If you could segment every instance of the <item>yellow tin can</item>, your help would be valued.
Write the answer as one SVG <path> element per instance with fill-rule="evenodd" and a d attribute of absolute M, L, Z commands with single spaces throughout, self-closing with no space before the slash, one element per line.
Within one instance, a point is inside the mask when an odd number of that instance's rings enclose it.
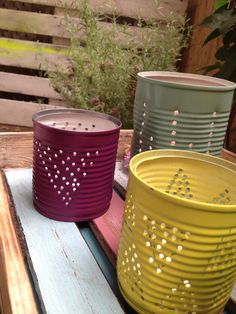
<path fill-rule="evenodd" d="M 130 175 L 127 192 L 124 217 L 118 255 L 117 268 L 119 286 L 123 295 L 130 305 L 139 313 L 147 314 L 155 313 L 170 314 L 174 313 L 193 314 L 218 314 L 229 298 L 236 276 L 236 165 L 222 159 L 204 154 L 177 150 L 154 150 L 139 154 L 132 158 L 130 164 Z"/>

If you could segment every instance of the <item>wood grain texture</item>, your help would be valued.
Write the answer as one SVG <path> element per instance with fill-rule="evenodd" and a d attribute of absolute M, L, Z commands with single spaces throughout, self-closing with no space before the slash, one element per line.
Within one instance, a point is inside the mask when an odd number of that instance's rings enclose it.
<path fill-rule="evenodd" d="M 75 223 L 66 223 L 54 221 L 41 215 L 33 208 L 32 199 L 31 170 L 14 170 L 5 172 L 7 179 L 13 198 L 15 204 L 15 208 L 24 234 L 28 249 L 28 254 L 31 260 L 32 273 L 35 285 L 40 291 L 45 308 L 46 313 L 65 314 L 77 313 L 86 314 L 97 314 L 124 313 L 92 255 L 77 227 Z"/>
<path fill-rule="evenodd" d="M 55 11 L 55 15 L 45 14 L 39 13 L 5 9 L 0 9 L 0 29 L 18 32 L 22 32 L 41 35 L 64 38 L 66 39 L 70 38 L 70 33 L 67 29 L 64 14 L 60 8 L 60 15 L 56 9 Z M 145 29 L 141 29 L 136 27 L 127 27 L 126 32 L 129 36 L 124 35 L 118 31 L 124 26 L 117 25 L 117 43 L 121 44 L 121 42 L 129 42 L 131 38 L 137 37 L 137 43 L 142 43 L 138 41 L 144 36 L 140 33 L 146 34 Z M 82 43 L 84 40 L 84 32 L 82 26 L 81 20 L 77 18 L 68 17 L 68 23 L 75 27 L 77 25 L 78 32 L 77 34 Z M 104 22 L 98 22 L 98 28 L 103 29 L 109 30 L 114 26 L 110 23 Z M 59 44 L 67 46 L 67 41 L 65 42 L 59 42 Z"/>
<path fill-rule="evenodd" d="M 221 158 L 225 159 L 234 163 L 236 163 L 236 154 L 230 151 L 223 148 L 220 155 Z M 236 295 L 236 292 L 235 293 Z"/>
<path fill-rule="evenodd" d="M 124 169 L 123 161 L 118 161 L 116 162 L 115 175 L 115 186 L 116 188 L 122 196 L 125 199 L 128 182 L 129 174 L 129 169 L 125 168 Z"/>
<path fill-rule="evenodd" d="M 58 106 L 52 105 L 35 103 L 31 102 L 2 99 L 0 97 L 0 123 L 7 124 L 11 124 L 15 125 L 32 127 L 32 115 L 42 110 L 58 108 Z M 61 105 L 60 108 L 62 107 Z"/>
<path fill-rule="evenodd" d="M 50 83 L 50 80 L 46 78 L 33 76 L 3 72 L 0 72 L 0 91 L 9 92 L 13 93 L 29 95 L 41 97 L 45 97 L 57 99 L 61 99 L 61 97 L 53 88 Z"/>
<path fill-rule="evenodd" d="M 188 12 L 190 23 L 193 27 L 193 32 L 190 40 L 189 45 L 184 55 L 184 60 L 180 71 L 194 73 L 200 69 L 209 65 L 214 64 L 216 60 L 215 57 L 216 50 L 220 47 L 222 40 L 220 37 L 210 42 L 205 46 L 203 48 L 203 43 L 211 31 L 210 29 L 200 26 L 201 22 L 208 16 L 213 13 L 214 9 L 214 0 L 209 0 L 205 1 L 199 0 L 189 0 Z"/>
<path fill-rule="evenodd" d="M 110 206 L 107 212 L 102 216 L 90 222 L 90 226 L 108 257 L 114 266 L 116 266 L 116 261 L 118 252 L 118 248 L 120 235 L 124 208 L 124 201 L 120 198 L 116 192 L 113 192 L 113 194 Z"/>
<path fill-rule="evenodd" d="M 58 64 L 62 65 L 66 68 L 68 65 L 68 50 L 64 47 L 59 46 L 55 45 L 36 42 L 26 41 L 14 39 L 6 38 L 0 38 L 0 63 L 1 65 L 27 68 L 41 70 L 55 70 Z"/>
<path fill-rule="evenodd" d="M 2 174 L 0 172 L 0 290 L 2 314 L 25 314 L 27 313 L 34 314 L 38 313 L 33 294 L 30 281 L 24 261 L 24 259 L 17 236 L 15 226 L 13 222 L 10 210 L 10 202 L 4 182 Z"/>
<path fill-rule="evenodd" d="M 19 168 L 32 167 L 33 142 L 33 136 L 32 132 L 8 132 L 4 133 L 0 133 L 0 168 Z"/>
<path fill-rule="evenodd" d="M 119 160 L 116 164 L 115 177 L 115 186 L 119 185 L 119 192 L 121 192 L 123 199 L 114 191 L 113 194 L 110 206 L 107 212 L 102 216 L 94 220 L 90 224 L 90 226 L 107 255 L 110 260 L 115 267 L 116 264 L 118 249 L 122 223 L 124 208 L 125 205 L 124 202 L 126 192 L 128 177 L 128 170 L 123 168 L 123 162 Z"/>
<path fill-rule="evenodd" d="M 68 46 L 68 41 L 65 40 L 70 38 L 70 33 L 67 28 L 63 12 L 59 9 L 55 10 L 55 15 L 46 14 L 5 9 L 0 9 L 0 29 L 3 29 L 11 31 L 20 32 L 63 38 L 64 41 L 56 41 L 57 45 Z M 126 47 L 134 43 L 142 47 L 143 38 L 148 35 L 148 28 L 140 28 L 133 26 L 126 26 L 126 29 L 124 33 L 124 26 L 117 23 L 114 39 L 119 45 Z M 68 17 L 68 23 L 78 29 L 77 35 L 81 42 L 84 42 L 85 30 L 84 32 L 83 24 L 79 18 Z M 51 63 L 53 61 L 48 53 L 48 48 L 50 45 L 45 46 L 41 44 L 41 52 L 42 56 L 38 55 L 37 58 L 39 59 L 45 58 L 44 62 L 50 63 L 51 68 L 52 67 L 56 66 Z M 113 23 L 98 21 L 97 24 L 99 29 L 109 31 L 113 30 Z M 51 47 L 54 51 L 54 53 L 58 53 L 58 46 L 52 44 Z M 14 53 L 19 52 L 16 46 L 14 46 Z M 30 42 L 31 47 L 34 46 L 34 42 Z M 58 11 L 59 10 L 59 15 L 56 15 Z M 9 44 L 5 44 L 6 48 Z M 13 45 L 10 46 L 13 50 Z M 33 50 L 32 52 L 34 57 Z M 25 41 L 24 45 L 26 45 Z"/>
<path fill-rule="evenodd" d="M 33 145 L 33 132 L 2 132 L 0 135 L 0 168 L 28 168 L 32 167 Z M 120 133 L 118 148 L 117 153 L 117 158 L 118 160 L 123 158 L 124 150 L 124 145 L 127 141 L 127 134 L 131 130 L 121 130 Z"/>
<path fill-rule="evenodd" d="M 101 11 L 105 14 L 113 14 L 115 9 L 115 11 L 118 16 L 128 16 L 134 18 L 138 16 L 142 17 L 144 19 L 157 18 L 161 20 L 165 19 L 165 15 L 171 12 L 176 16 L 180 15 L 185 13 L 187 8 L 188 0 L 159 0 L 159 8 L 157 9 L 155 4 L 155 0 L 149 0 L 147 6 L 147 0 L 106 0 L 108 1 L 100 0 L 89 0 L 89 3 L 92 7 Z M 66 3 L 66 5 L 70 7 L 75 7 L 76 2 L 73 0 L 9 0 L 12 1 L 18 1 L 28 3 L 47 5 L 58 7 L 64 7 Z"/>
<path fill-rule="evenodd" d="M 122 160 L 126 152 L 130 149 L 131 145 L 132 138 L 133 134 L 133 130 L 131 129 L 123 129 L 120 134 L 118 146 L 118 149 L 117 160 Z"/>

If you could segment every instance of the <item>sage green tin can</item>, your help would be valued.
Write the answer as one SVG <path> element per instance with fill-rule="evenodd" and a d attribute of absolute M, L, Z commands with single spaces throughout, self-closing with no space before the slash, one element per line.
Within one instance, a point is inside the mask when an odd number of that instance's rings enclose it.
<path fill-rule="evenodd" d="M 154 71 L 155 72 L 142 72 L 138 73 L 134 109 L 134 133 L 131 152 L 132 156 L 143 151 L 155 149 L 177 149 L 190 150 L 215 155 L 219 155 L 222 148 L 229 117 L 234 91 L 236 84 L 232 82 L 214 77 L 176 72 L 172 72 Z"/>

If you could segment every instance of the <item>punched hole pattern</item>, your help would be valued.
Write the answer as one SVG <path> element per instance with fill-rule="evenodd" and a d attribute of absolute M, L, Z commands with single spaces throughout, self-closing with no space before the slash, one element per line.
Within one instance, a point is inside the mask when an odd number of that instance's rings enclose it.
<path fill-rule="evenodd" d="M 140 153 L 145 150 L 146 150 L 143 144 L 144 144 L 143 133 L 144 132 L 144 128 L 146 124 L 147 115 L 148 109 L 147 110 L 148 105 L 147 102 L 143 102 L 142 114 L 142 118 L 141 127 L 138 133 L 139 134 L 139 138 L 138 141 L 139 145 L 138 152 Z M 147 148 L 148 150 L 152 150 L 153 148 L 154 143 L 156 143 L 156 138 L 155 140 L 153 136 L 150 136 L 148 142 L 144 145 L 148 147 Z"/>
<path fill-rule="evenodd" d="M 211 203 L 216 204 L 225 205 L 230 204 L 231 200 L 230 195 L 230 191 L 229 189 L 225 189 L 224 191 L 212 199 Z"/>
<path fill-rule="evenodd" d="M 179 168 L 170 181 L 165 190 L 165 192 L 183 198 L 191 199 L 193 196 L 191 189 L 188 175 L 184 174 L 184 170 L 181 168 Z"/>
<path fill-rule="evenodd" d="M 145 272 L 146 264 L 148 264 L 149 270 L 153 275 L 161 278 L 165 272 L 174 260 L 177 255 L 181 254 L 184 249 L 185 243 L 191 238 L 191 234 L 189 231 L 183 230 L 152 218 L 144 214 L 142 217 L 144 229 L 143 230 L 143 245 L 146 247 L 145 252 L 145 256 L 139 257 L 138 250 L 136 250 L 136 245 L 131 242 L 122 248 L 123 253 L 121 262 L 119 265 L 118 271 L 124 275 L 124 282 L 126 282 L 130 288 L 131 292 L 140 297 L 142 301 L 146 301 L 145 292 L 143 288 L 145 286 L 143 274 Z M 193 292 L 194 284 L 189 278 L 180 278 L 176 284 L 169 288 L 169 294 L 166 294 L 165 299 L 157 299 L 155 306 L 163 309 L 167 309 L 171 312 L 176 312 L 176 305 L 172 300 L 172 296 L 179 299 L 185 305 L 187 313 L 194 313 L 200 309 L 195 299 L 195 293 Z M 126 203 L 125 222 L 128 220 L 128 225 L 131 225 L 135 208 L 133 205 L 133 198 L 132 194 L 128 194 Z M 167 248 L 170 242 L 172 249 Z M 129 230 L 134 230 L 135 226 Z"/>
<path fill-rule="evenodd" d="M 96 126 L 95 124 L 87 125 L 86 123 L 86 126 L 81 123 L 82 122 L 76 123 L 72 122 L 70 123 L 67 121 L 63 122 L 65 123 L 52 122 L 51 125 L 52 127 L 61 129 L 65 130 L 80 131 L 88 131 L 93 130 Z"/>
<path fill-rule="evenodd" d="M 36 159 L 38 155 L 38 163 L 44 170 L 50 184 L 57 195 L 61 197 L 62 202 L 68 207 L 73 199 L 74 193 L 78 190 L 81 184 L 80 179 L 87 177 L 90 168 L 94 167 L 95 159 L 100 155 L 100 151 L 98 150 L 90 152 L 88 151 L 82 154 L 77 152 L 64 152 L 62 149 L 56 150 L 48 146 L 42 145 L 39 140 L 35 140 L 34 143 L 37 153 Z M 80 168 L 83 167 L 84 171 L 82 173 Z"/>

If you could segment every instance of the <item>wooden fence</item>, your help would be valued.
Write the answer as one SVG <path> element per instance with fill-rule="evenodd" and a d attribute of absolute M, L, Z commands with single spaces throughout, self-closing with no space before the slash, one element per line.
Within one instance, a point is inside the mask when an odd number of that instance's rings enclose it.
<path fill-rule="evenodd" d="M 7 124 L 15 124 L 25 126 L 31 126 L 31 115 L 38 111 L 47 108 L 51 108 L 62 104 L 60 95 L 56 93 L 50 84 L 49 80 L 41 75 L 46 70 L 54 69 L 56 64 L 66 64 L 68 60 L 68 54 L 69 34 L 65 27 L 63 8 L 65 4 L 72 10 L 75 0 L 0 0 L 0 115 L 0 123 Z M 188 0 L 175 0 L 167 1 L 161 0 L 158 10 L 155 4 L 155 0 L 149 0 L 147 5 L 147 0 L 110 0 L 106 1 L 102 0 L 90 0 L 89 3 L 93 8 L 99 8 L 106 15 L 111 14 L 115 11 L 118 16 L 133 18 L 139 16 L 143 19 L 155 18 L 164 22 L 164 18 L 167 13 L 172 11 L 177 15 L 184 14 L 187 8 Z M 137 27 L 133 26 L 129 26 L 128 31 L 134 36 L 138 37 Z M 106 22 L 100 22 L 99 27 L 111 27 L 111 24 Z M 75 23 L 79 22 L 77 18 L 69 18 Z M 79 35 L 82 40 L 83 36 L 82 31 Z M 122 39 L 118 36 L 119 41 Z"/>

